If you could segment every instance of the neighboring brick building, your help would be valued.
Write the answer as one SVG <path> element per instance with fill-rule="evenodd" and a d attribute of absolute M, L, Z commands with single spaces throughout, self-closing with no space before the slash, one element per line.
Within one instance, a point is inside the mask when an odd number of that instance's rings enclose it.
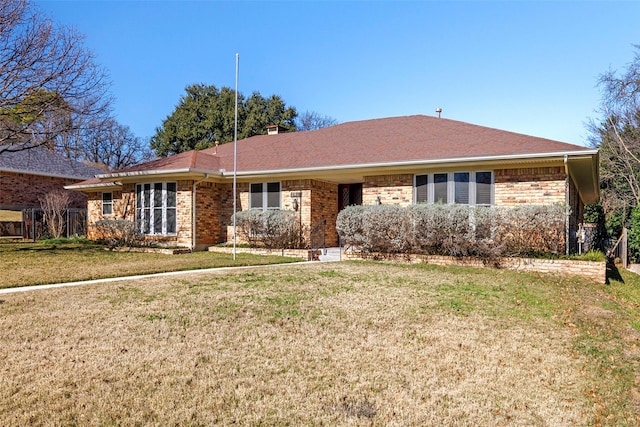
<path fill-rule="evenodd" d="M 17 151 L 0 151 L 0 210 L 11 211 L 19 211 L 26 208 L 40 208 L 40 199 L 53 190 L 59 190 L 68 191 L 71 197 L 71 208 L 86 208 L 87 198 L 85 194 L 73 191 L 64 190 L 65 186 L 80 182 L 93 177 L 104 171 L 62 157 L 50 151 L 44 147 L 35 147 Z"/>
<path fill-rule="evenodd" d="M 302 222 L 308 229 L 326 220 L 326 241 L 330 246 L 339 243 L 334 223 L 340 209 L 352 204 L 460 203 L 481 206 L 515 206 L 521 204 L 563 204 L 571 208 L 567 235 L 571 246 L 575 230 L 582 219 L 583 204 L 596 202 L 599 196 L 598 151 L 583 147 L 450 120 L 418 115 L 346 123 L 314 131 L 286 133 L 274 132 L 237 141 L 237 209 L 293 209 L 295 200 Z M 199 249 L 232 238 L 229 228 L 233 209 L 233 143 L 198 151 L 192 151 L 153 161 L 66 187 L 89 194 L 89 224 L 105 216 L 135 220 L 148 238 L 172 244 Z"/>

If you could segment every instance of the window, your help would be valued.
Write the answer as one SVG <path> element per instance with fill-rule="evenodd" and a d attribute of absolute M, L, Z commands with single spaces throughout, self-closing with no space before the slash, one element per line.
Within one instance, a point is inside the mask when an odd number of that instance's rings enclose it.
<path fill-rule="evenodd" d="M 448 199 L 447 183 L 448 179 L 448 174 L 444 173 L 440 173 L 438 174 L 434 174 L 433 178 L 434 184 L 434 195 L 433 202 L 438 203 L 447 203 Z"/>
<path fill-rule="evenodd" d="M 102 215 L 105 216 L 109 216 L 113 215 L 113 194 L 110 192 L 104 192 L 106 193 L 102 193 Z"/>
<path fill-rule="evenodd" d="M 176 214 L 177 198 L 176 183 L 171 182 L 167 183 L 158 183 L 136 184 L 136 223 L 139 231 L 144 234 L 153 235 L 172 235 L 176 233 L 176 224 L 177 218 Z"/>
<path fill-rule="evenodd" d="M 258 209 L 262 210 L 273 209 L 280 209 L 281 205 L 281 189 L 280 182 L 270 182 L 268 183 L 254 183 L 250 184 L 250 209 Z"/>
<path fill-rule="evenodd" d="M 415 203 L 453 203 L 477 206 L 492 206 L 493 200 L 493 173 L 490 171 L 480 171 L 476 172 L 462 172 L 438 173 L 419 175 L 415 175 L 415 189 L 414 193 Z"/>
<path fill-rule="evenodd" d="M 477 205 L 490 206 L 492 203 L 492 198 L 493 180 L 491 172 L 475 172 L 476 179 L 475 180 L 476 193 L 475 204 Z"/>

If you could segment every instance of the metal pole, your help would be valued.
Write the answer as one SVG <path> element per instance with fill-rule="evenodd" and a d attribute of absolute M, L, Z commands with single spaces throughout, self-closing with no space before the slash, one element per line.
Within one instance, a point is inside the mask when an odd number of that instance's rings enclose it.
<path fill-rule="evenodd" d="M 239 55 L 240 54 L 236 53 L 236 62 L 235 85 L 235 110 L 234 133 L 234 161 L 233 184 L 233 260 L 236 261 L 236 246 L 237 242 L 236 233 L 236 218 L 237 200 L 236 191 L 237 157 L 237 137 L 238 115 L 238 86 L 239 64 Z"/>

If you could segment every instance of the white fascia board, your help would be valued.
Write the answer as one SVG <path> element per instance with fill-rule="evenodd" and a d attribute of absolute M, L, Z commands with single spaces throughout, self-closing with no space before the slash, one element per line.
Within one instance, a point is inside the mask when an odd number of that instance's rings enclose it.
<path fill-rule="evenodd" d="M 598 150 L 582 150 L 578 151 L 527 154 L 513 155 L 489 156 L 420 160 L 358 164 L 352 164 L 301 168 L 247 171 L 237 172 L 237 176 L 250 176 L 280 174 L 339 171 L 363 169 L 390 168 L 398 167 L 402 168 L 437 165 L 445 166 L 453 164 L 484 163 L 496 163 L 506 161 L 524 161 L 528 160 L 545 161 L 563 161 L 565 156 L 572 158 L 581 157 L 588 158 L 598 154 Z M 233 174 L 225 171 L 222 175 L 226 177 Z"/>
<path fill-rule="evenodd" d="M 56 174 L 44 173 L 38 172 L 31 170 L 25 170 L 9 168 L 1 168 L 0 172 L 4 172 L 17 173 L 21 174 L 38 176 L 49 177 L 64 179 L 71 179 L 75 180 L 82 181 L 89 179 L 88 177 L 84 176 L 81 177 L 75 176 Z"/>
<path fill-rule="evenodd" d="M 103 182 L 101 183 L 88 184 L 80 185 L 74 184 L 62 187 L 69 190 L 76 190 L 95 189 L 118 188 L 122 187 L 122 184 L 118 182 Z"/>
<path fill-rule="evenodd" d="M 119 172 L 97 175 L 96 178 L 103 179 L 123 178 L 165 175 L 191 174 L 212 175 L 224 176 L 221 171 L 214 171 L 201 169 L 183 168 L 184 169 L 160 170 L 136 171 L 117 173 Z"/>

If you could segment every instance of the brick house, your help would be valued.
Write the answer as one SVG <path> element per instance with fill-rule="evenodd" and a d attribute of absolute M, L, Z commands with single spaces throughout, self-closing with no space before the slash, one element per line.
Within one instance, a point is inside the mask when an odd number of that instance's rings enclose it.
<path fill-rule="evenodd" d="M 67 159 L 40 146 L 18 151 L 0 151 L 0 211 L 20 211 L 26 208 L 40 208 L 40 199 L 52 190 L 64 190 L 65 186 L 74 184 L 91 178 L 105 171 L 78 162 Z M 69 191 L 71 201 L 70 208 L 86 208 L 87 202 L 87 195 L 73 191 Z"/>
<path fill-rule="evenodd" d="M 298 204 L 302 223 L 310 228 L 322 221 L 327 220 L 326 237 L 327 245 L 338 245 L 335 223 L 338 212 L 346 206 L 353 204 L 459 203 L 484 206 L 514 206 L 520 204 L 565 204 L 571 208 L 567 234 L 570 244 L 574 245 L 576 228 L 581 221 L 584 204 L 595 203 L 599 197 L 598 152 L 584 147 L 475 125 L 452 120 L 418 115 L 350 122 L 314 131 L 283 133 L 276 127 L 269 129 L 269 134 L 240 140 L 237 144 L 237 209 L 292 209 Z M 191 151 L 145 163 L 122 171 L 99 175 L 95 178 L 66 187 L 87 193 L 90 236 L 92 223 L 101 218 L 122 218 L 137 222 L 149 239 L 173 245 L 198 249 L 232 239 L 230 228 L 233 207 L 234 143 L 197 151 Z"/>

